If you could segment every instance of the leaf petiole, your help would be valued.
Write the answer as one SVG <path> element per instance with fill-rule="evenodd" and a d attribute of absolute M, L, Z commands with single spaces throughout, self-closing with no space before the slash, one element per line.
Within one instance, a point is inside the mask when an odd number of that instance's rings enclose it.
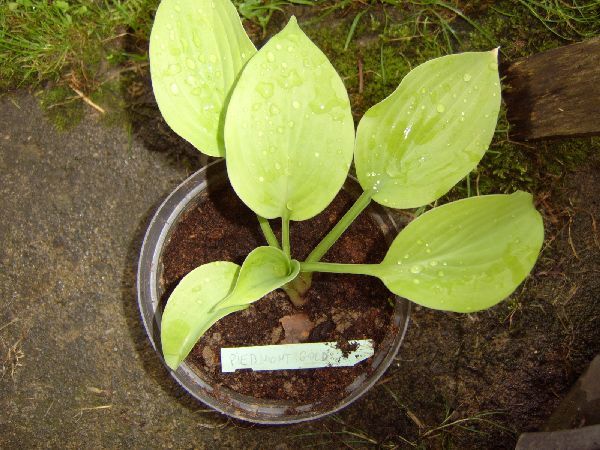
<path fill-rule="evenodd" d="M 290 224 L 289 211 L 286 207 L 286 211 L 282 217 L 282 249 L 285 255 L 289 258 L 291 258 L 290 241 L 290 232 L 289 228 Z"/>
<path fill-rule="evenodd" d="M 281 247 L 270 225 L 269 220 L 259 215 L 257 215 L 258 220 L 260 227 L 267 242 L 269 246 L 281 249 Z"/>
<path fill-rule="evenodd" d="M 307 257 L 305 262 L 316 262 L 320 260 L 335 243 L 356 218 L 369 204 L 372 197 L 375 193 L 373 190 L 368 190 L 363 192 L 351 207 L 335 226 L 330 231 Z"/>
<path fill-rule="evenodd" d="M 321 262 L 300 262 L 300 272 L 315 272 L 338 273 L 355 274 L 375 276 L 378 277 L 378 274 L 381 270 L 381 264 L 345 264 Z"/>

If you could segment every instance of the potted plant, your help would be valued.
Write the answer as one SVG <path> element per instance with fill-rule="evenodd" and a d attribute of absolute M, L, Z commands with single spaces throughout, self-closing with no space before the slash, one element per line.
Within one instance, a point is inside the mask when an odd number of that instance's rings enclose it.
<path fill-rule="evenodd" d="M 150 40 L 150 59 L 153 88 L 161 113 L 173 130 L 209 156 L 225 157 L 226 175 L 238 197 L 255 213 L 266 243 L 248 252 L 241 265 L 227 260 L 209 262 L 186 268 L 161 311 L 159 290 L 168 291 L 164 277 L 165 254 L 178 262 L 186 257 L 168 249 L 178 222 L 189 229 L 212 226 L 189 218 L 197 197 L 211 185 L 226 184 L 225 172 L 203 170 L 189 179 L 161 207 L 148 232 L 143 246 L 138 279 L 140 306 L 153 345 L 160 342 L 163 357 L 177 379 L 208 404 L 231 415 L 256 422 L 276 423 L 307 420 L 343 407 L 374 383 L 391 361 L 401 342 L 408 311 L 399 300 L 388 324 L 378 326 L 394 330 L 391 337 L 317 342 L 319 320 L 302 313 L 311 307 L 312 273 L 340 273 L 366 275 L 380 280 L 393 294 L 429 308 L 468 313 L 491 307 L 510 295 L 533 268 L 543 241 L 543 224 L 528 192 L 472 197 L 429 209 L 403 228 L 377 263 L 347 264 L 320 261 L 355 220 L 367 220 L 361 212 L 374 205 L 400 209 L 424 207 L 439 199 L 478 164 L 492 139 L 501 103 L 496 50 L 451 55 L 429 61 L 411 71 L 391 95 L 367 111 L 355 131 L 348 95 L 340 78 L 323 53 L 304 34 L 292 16 L 286 27 L 257 51 L 245 33 L 234 6 L 227 0 L 163 0 L 158 8 Z M 233 383 L 223 387 L 224 371 L 250 367 L 251 371 L 274 370 L 273 375 L 282 386 L 296 383 L 292 369 L 335 372 L 337 366 L 364 367 L 340 398 L 308 402 L 280 402 L 261 392 L 256 399 Z M 301 224 L 325 211 L 343 187 L 354 159 L 359 191 L 348 210 L 311 251 L 298 261 L 291 248 L 290 223 Z M 222 346 L 221 332 L 213 332 L 225 322 L 251 342 L 252 332 L 246 332 L 245 310 L 257 300 L 286 310 L 278 319 L 284 329 L 283 345 L 243 347 L 253 343 L 235 339 L 243 348 Z M 217 382 L 199 372 L 198 365 L 183 363 L 190 352 L 210 367 Z M 216 240 L 243 243 L 251 238 L 217 234 Z M 219 342 L 194 348 L 211 331 Z M 281 219 L 281 241 L 272 230 L 270 219 Z M 231 195 L 222 190 L 218 194 L 233 210 Z M 369 236 L 359 236 L 350 247 L 358 248 Z M 381 220 L 392 223 L 385 213 L 373 212 Z M 347 298 L 347 311 L 352 312 L 355 299 Z M 312 344 L 295 344 L 312 336 Z M 274 369 L 287 369 L 283 378 Z M 288 297 L 274 292 L 281 287 Z M 308 235 L 295 242 L 311 241 Z M 390 308 L 381 298 L 381 309 Z M 281 332 L 274 341 L 282 343 Z"/>

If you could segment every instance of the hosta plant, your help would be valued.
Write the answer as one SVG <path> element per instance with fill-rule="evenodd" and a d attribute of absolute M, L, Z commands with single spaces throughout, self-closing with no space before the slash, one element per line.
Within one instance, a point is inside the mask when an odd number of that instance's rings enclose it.
<path fill-rule="evenodd" d="M 175 370 L 206 330 L 223 316 L 242 310 L 271 291 L 283 287 L 297 306 L 303 303 L 303 293 L 310 288 L 310 274 L 315 271 L 371 275 L 380 279 L 394 293 L 429 308 L 468 313 L 491 307 L 510 295 L 531 271 L 543 243 L 543 223 L 528 193 L 476 196 L 435 207 L 417 217 L 397 235 L 381 264 L 356 264 L 320 263 L 321 258 L 350 224 L 372 201 L 391 208 L 417 208 L 432 204 L 474 169 L 492 141 L 500 105 L 500 87 L 496 50 L 450 55 L 429 61 L 413 69 L 390 96 L 368 110 L 355 129 L 348 96 L 344 84 L 325 55 L 304 34 L 294 18 L 258 51 L 245 33 L 236 10 L 229 0 L 163 0 L 157 11 L 150 41 L 150 59 L 153 88 L 161 113 L 174 131 L 207 155 L 225 157 L 229 180 L 242 201 L 255 212 L 268 244 L 252 251 L 241 266 L 223 261 L 202 265 L 185 276 L 170 296 L 162 315 L 161 334 L 163 354 L 168 365 Z M 304 262 L 290 257 L 289 222 L 310 219 L 326 208 L 341 188 L 353 161 L 363 194 Z M 268 219 L 282 220 L 281 246 L 270 228 Z"/>

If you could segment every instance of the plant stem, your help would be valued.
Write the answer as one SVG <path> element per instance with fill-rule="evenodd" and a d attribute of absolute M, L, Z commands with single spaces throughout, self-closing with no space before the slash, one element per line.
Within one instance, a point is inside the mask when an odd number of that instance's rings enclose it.
<path fill-rule="evenodd" d="M 381 268 L 381 264 L 344 264 L 320 262 L 300 262 L 300 272 L 318 272 L 337 273 L 356 274 L 376 276 Z"/>
<path fill-rule="evenodd" d="M 260 227 L 267 242 L 271 246 L 279 249 L 281 248 L 277 239 L 270 225 L 269 220 L 261 216 L 257 215 L 258 220 L 260 225 Z"/>
<path fill-rule="evenodd" d="M 363 192 L 347 212 L 315 248 L 306 259 L 306 262 L 318 262 L 327 252 L 356 218 L 369 204 L 374 193 L 371 189 Z"/>
<path fill-rule="evenodd" d="M 287 211 L 282 217 L 282 247 L 283 251 L 288 258 L 291 258 L 290 242 L 290 238 L 289 227 L 290 226 L 289 211 Z"/>

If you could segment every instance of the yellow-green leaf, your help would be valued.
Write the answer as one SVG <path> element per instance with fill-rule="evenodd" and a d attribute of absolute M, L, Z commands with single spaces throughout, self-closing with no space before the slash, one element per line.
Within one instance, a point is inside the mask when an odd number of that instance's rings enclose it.
<path fill-rule="evenodd" d="M 495 130 L 500 104 L 500 90 L 496 50 L 489 52 L 475 52 L 450 55 L 428 61 L 411 71 L 402 81 L 394 93 L 367 111 L 358 126 L 355 159 L 357 176 L 364 191 L 374 191 L 373 199 L 384 205 L 397 208 L 410 208 L 422 206 L 439 198 L 475 168 L 489 146 Z"/>
<path fill-rule="evenodd" d="M 199 267 L 187 274 L 180 282 L 170 296 L 163 312 L 161 324 L 161 340 L 164 359 L 168 366 L 175 370 L 188 354 L 201 336 L 218 320 L 237 309 L 212 309 L 228 295 L 235 283 L 239 269 L 239 265 L 229 262 L 213 262 Z"/>
<path fill-rule="evenodd" d="M 172 129 L 202 152 L 211 156 L 225 156 L 223 136 L 224 111 L 232 88 L 245 63 L 255 54 L 256 50 L 244 30 L 236 10 L 230 0 L 162 0 L 157 10 L 150 38 L 150 65 L 154 94 L 163 117 Z"/>
<path fill-rule="evenodd" d="M 520 191 L 510 195 L 491 195 L 464 199 L 435 208 L 418 217 L 399 233 L 380 266 L 374 274 L 382 279 L 388 288 L 395 293 L 429 308 L 459 312 L 471 312 L 491 307 L 511 294 L 525 278 L 533 267 L 543 242 L 544 232 L 542 218 L 533 205 L 531 195 Z"/>
<path fill-rule="evenodd" d="M 295 278 L 299 271 L 299 263 L 294 260 L 290 261 L 281 250 L 271 247 L 258 247 L 247 256 L 241 268 L 236 264 L 229 262 L 216 262 L 203 265 L 193 270 L 182 279 L 168 299 L 161 321 L 161 339 L 164 358 L 168 366 L 175 370 L 189 353 L 200 338 L 213 324 L 226 315 L 246 308 L 253 302 Z"/>
<path fill-rule="evenodd" d="M 299 272 L 300 267 L 298 262 L 294 260 L 289 260 L 285 254 L 279 249 L 271 246 L 265 246 L 254 249 L 246 258 L 243 264 L 234 288 L 225 300 L 218 305 L 219 308 L 223 308 L 245 306 L 259 299 L 268 293 L 282 286 L 296 277 Z"/>
<path fill-rule="evenodd" d="M 227 148 L 227 167 L 230 180 L 239 197 L 256 213 L 268 219 L 287 216 L 292 220 L 305 220 L 319 213 L 332 201 L 344 182 L 352 159 L 354 140 L 354 127 L 347 92 L 339 76 L 326 57 L 305 35 L 292 17 L 286 27 L 269 41 L 249 62 L 241 75 L 230 100 L 225 123 L 225 140 Z"/>

